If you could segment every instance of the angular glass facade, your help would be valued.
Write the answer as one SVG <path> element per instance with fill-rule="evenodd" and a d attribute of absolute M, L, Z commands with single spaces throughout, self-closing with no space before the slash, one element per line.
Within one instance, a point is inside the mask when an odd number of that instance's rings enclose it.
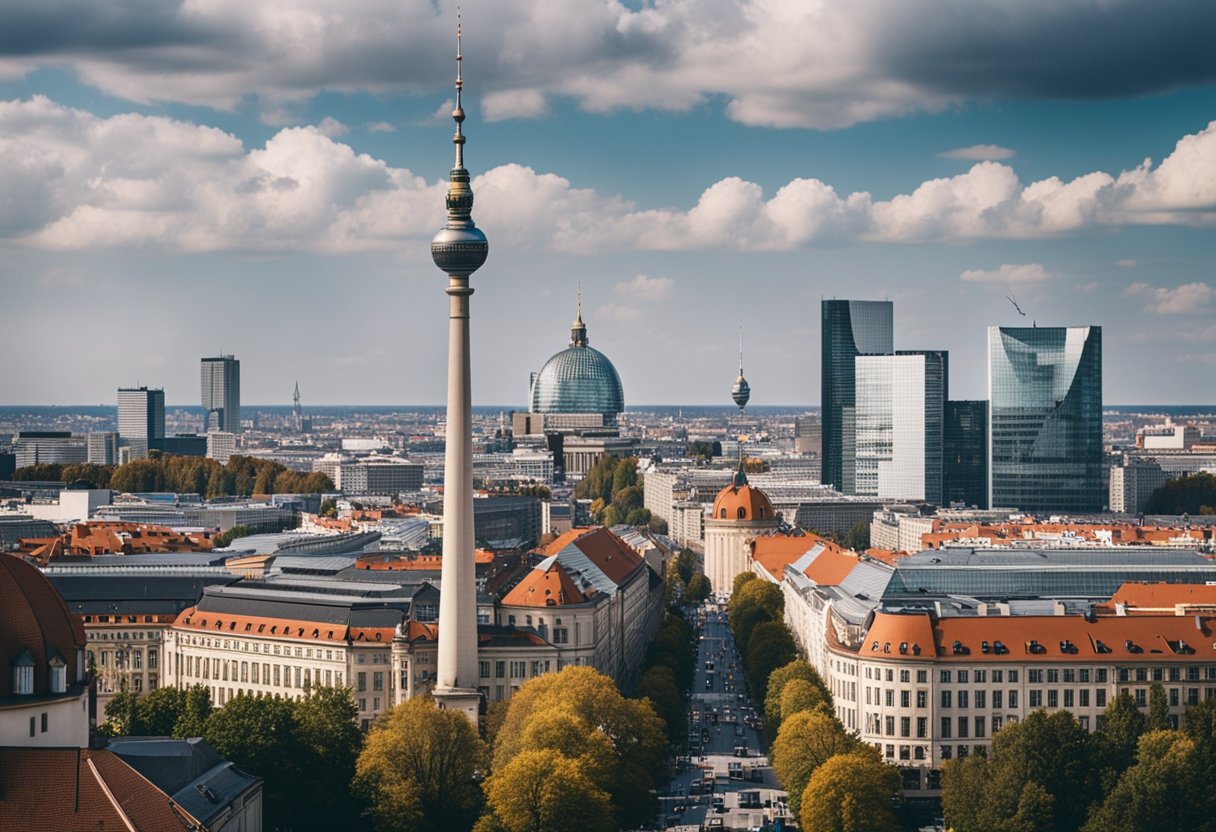
<path fill-rule="evenodd" d="M 947 354 L 938 350 L 883 356 L 858 356 L 855 360 L 855 406 L 853 410 L 854 438 L 852 452 L 855 474 L 852 484 L 856 495 L 898 500 L 921 500 L 940 505 L 942 494 L 943 424 L 947 370 Z"/>
<path fill-rule="evenodd" d="M 943 505 L 960 504 L 965 507 L 988 508 L 987 475 L 987 438 L 988 402 L 980 400 L 961 400 L 946 402 L 944 433 L 943 488 Z"/>
<path fill-rule="evenodd" d="M 855 405 L 855 358 L 859 355 L 889 355 L 893 353 L 893 304 L 889 301 L 857 301 L 832 299 L 821 301 L 821 357 L 822 463 L 821 482 L 843 490 L 845 486 L 844 464 L 845 450 L 845 409 Z"/>
<path fill-rule="evenodd" d="M 1081 513 L 1102 511 L 1105 500 L 1102 465 L 1102 372 L 1101 327 L 989 328 L 989 506 L 1042 513 Z"/>

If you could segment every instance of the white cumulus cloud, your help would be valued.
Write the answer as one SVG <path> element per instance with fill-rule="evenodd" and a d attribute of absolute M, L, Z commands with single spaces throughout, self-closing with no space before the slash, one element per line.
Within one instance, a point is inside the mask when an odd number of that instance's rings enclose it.
<path fill-rule="evenodd" d="M 1045 270 L 1041 264 L 1033 263 L 1029 264 L 1004 264 L 994 270 L 967 270 L 960 275 L 960 279 L 966 282 L 1008 285 L 1023 285 L 1037 283 L 1052 279 L 1053 275 Z"/>
<path fill-rule="evenodd" d="M 1206 283 L 1196 282 L 1181 285 L 1172 288 L 1155 286 L 1142 282 L 1136 282 L 1127 287 L 1122 294 L 1128 297 L 1141 297 L 1146 299 L 1145 311 L 1160 314 L 1200 314 L 1210 311 L 1216 298 L 1216 289 Z"/>
<path fill-rule="evenodd" d="M 993 144 L 979 144 L 955 149 L 936 154 L 942 158 L 976 161 L 1002 161 L 1015 157 L 1017 152 L 1012 149 Z"/>
<path fill-rule="evenodd" d="M 247 147 L 236 137 L 218 129 L 164 117 L 129 114 L 102 117 L 39 97 L 0 103 L 0 194 L 0 236 L 33 246 L 58 249 L 151 248 L 166 250 L 367 250 L 427 240 L 442 223 L 444 180 L 428 180 L 354 149 L 334 136 L 334 124 L 280 129 L 260 147 Z M 1053 176 L 1024 184 L 1010 165 L 985 161 L 953 177 L 928 180 L 907 192 L 879 199 L 866 192 L 841 193 L 819 179 L 795 178 L 768 195 L 759 184 L 733 176 L 708 184 L 692 206 L 645 207 L 622 195 L 579 187 L 559 174 L 504 163 L 474 177 L 477 219 L 498 245 L 578 252 L 617 250 L 793 250 L 818 244 L 955 242 L 999 238 L 1044 238 L 1136 224 L 1216 225 L 1216 124 L 1183 138 L 1165 160 L 1119 173 L 1096 171 L 1065 181 Z"/>
<path fill-rule="evenodd" d="M 615 291 L 632 299 L 647 301 L 655 301 L 666 300 L 672 296 L 675 280 L 669 277 L 653 277 L 643 274 L 638 274 L 632 279 L 618 283 L 614 287 Z"/>

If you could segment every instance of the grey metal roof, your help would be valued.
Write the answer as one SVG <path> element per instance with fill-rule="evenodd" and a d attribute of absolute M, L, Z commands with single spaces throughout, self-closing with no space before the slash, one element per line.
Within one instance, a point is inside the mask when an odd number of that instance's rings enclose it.
<path fill-rule="evenodd" d="M 987 600 L 1017 598 L 1108 598 L 1126 581 L 1197 583 L 1216 581 L 1216 566 L 1193 551 L 1124 549 L 1094 550 L 1006 550 L 956 549 L 922 552 L 899 561 L 884 594 L 884 600 L 957 595 Z"/>

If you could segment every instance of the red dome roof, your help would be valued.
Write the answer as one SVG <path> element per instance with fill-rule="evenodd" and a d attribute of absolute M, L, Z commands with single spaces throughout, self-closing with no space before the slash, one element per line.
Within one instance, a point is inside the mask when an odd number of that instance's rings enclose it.
<path fill-rule="evenodd" d="M 770 501 L 763 491 L 750 485 L 745 479 L 737 477 L 736 481 L 721 490 L 715 498 L 711 520 L 731 520 L 743 522 L 770 521 L 777 522 L 776 514 Z"/>
<path fill-rule="evenodd" d="M 85 648 L 86 638 L 81 620 L 70 613 L 61 595 L 38 569 L 17 556 L 0 554 L 0 698 L 13 696 L 13 664 L 27 650 L 34 661 L 34 696 L 47 695 L 50 690 L 49 660 L 58 653 L 66 664 L 66 682 L 69 687 L 85 681 L 77 675 L 77 653 Z"/>

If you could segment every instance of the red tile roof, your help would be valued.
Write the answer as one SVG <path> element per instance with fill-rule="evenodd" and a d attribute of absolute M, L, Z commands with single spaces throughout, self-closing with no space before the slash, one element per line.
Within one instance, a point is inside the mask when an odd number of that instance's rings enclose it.
<path fill-rule="evenodd" d="M 529 571 L 520 582 L 500 601 L 504 605 L 540 607 L 583 603 L 588 599 L 579 589 L 567 571 L 555 559 L 548 563 L 548 568 L 537 567 Z"/>
<path fill-rule="evenodd" d="M 1108 604 L 1101 606 L 1112 610 L 1115 604 L 1125 604 L 1128 613 L 1135 613 L 1139 609 L 1145 611 L 1175 611 L 1180 606 L 1184 608 L 1204 607 L 1216 610 L 1216 586 L 1203 584 L 1184 584 L 1129 582 L 1122 585 L 1115 593 Z"/>
<path fill-rule="evenodd" d="M 0 829 L 28 832 L 70 832 L 74 830 L 156 830 L 160 832 L 197 828 L 197 822 L 173 803 L 167 794 L 145 779 L 114 754 L 103 750 L 0 748 Z"/>
<path fill-rule="evenodd" d="M 573 545 L 577 548 L 617 586 L 623 586 L 645 560 L 618 536 L 605 527 L 597 527 L 590 530 L 586 530 L 573 541 Z"/>

